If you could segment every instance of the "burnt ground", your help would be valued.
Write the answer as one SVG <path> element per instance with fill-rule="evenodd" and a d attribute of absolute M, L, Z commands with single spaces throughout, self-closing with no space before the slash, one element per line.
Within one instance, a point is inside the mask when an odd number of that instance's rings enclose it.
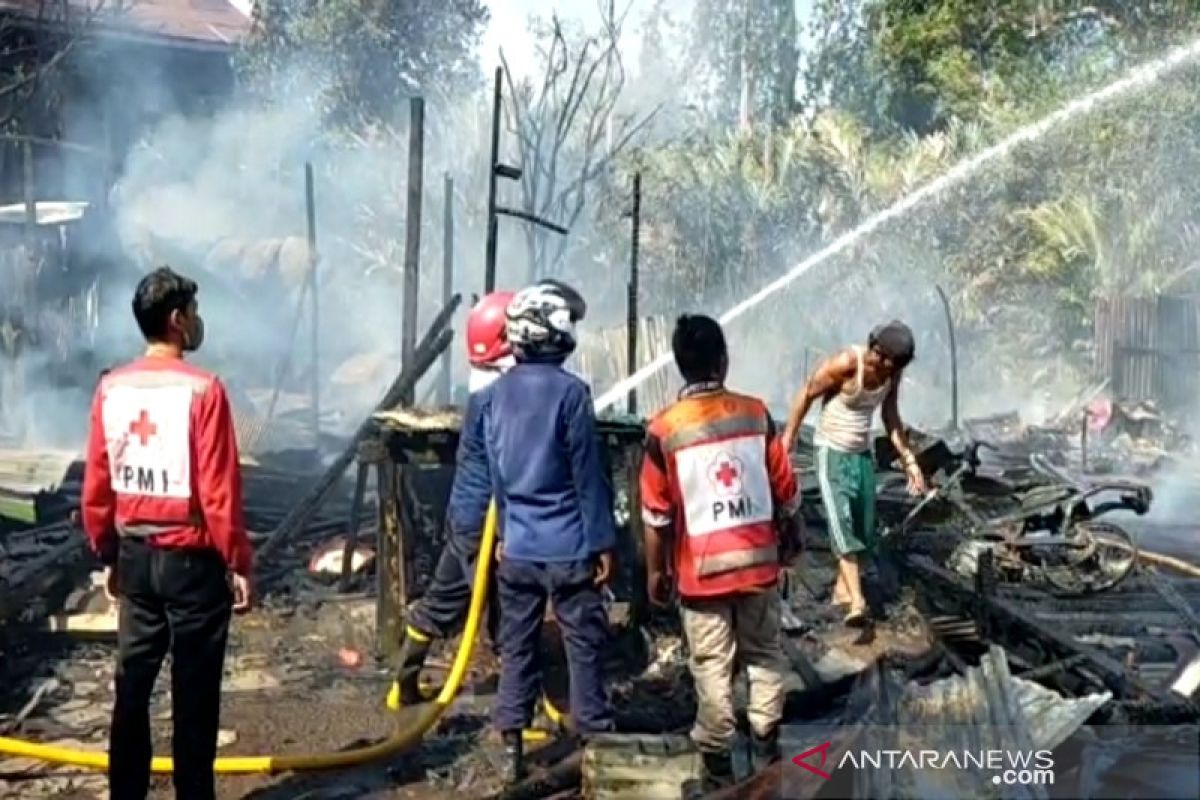
<path fill-rule="evenodd" d="M 386 737 L 396 720 L 382 705 L 390 674 L 370 655 L 357 668 L 343 665 L 339 650 L 370 654 L 374 639 L 374 601 L 367 597 L 335 599 L 331 596 L 269 600 L 263 608 L 234 624 L 226 665 L 219 755 L 226 756 L 332 751 L 368 744 Z M 477 647 L 468 688 L 419 747 L 385 761 L 331 773 L 219 777 L 218 797 L 269 800 L 300 798 L 412 798 L 418 800 L 489 796 L 498 790 L 499 744 L 488 724 L 496 666 L 486 640 Z M 111 704 L 113 644 L 39 634 L 20 636 L 20 649 L 5 652 L 2 727 L 42 688 L 42 697 L 12 734 L 38 742 L 103 750 Z M 640 732 L 687 732 L 695 702 L 686 672 L 686 652 L 670 613 L 652 621 L 647 631 L 627 631 L 612 649 L 611 671 L 620 730 Z M 820 564 L 822 553 L 809 554 L 802 576 L 820 597 L 814 599 L 803 587 L 792 594 L 792 652 L 802 652 L 826 681 L 859 671 L 886 652 L 910 657 L 927 650 L 929 640 L 922 619 L 906 604 L 870 636 L 846 630 L 822 600 L 832 572 Z M 104 798 L 103 775 L 41 765 L 22 759 L 0 759 L 0 798 Z M 169 753 L 170 723 L 169 663 L 153 700 L 152 715 L 157 753 Z M 432 681 L 448 666 L 453 651 L 447 648 L 430 659 Z M 546 681 L 553 697 L 561 696 L 564 678 L 552 664 Z M 172 797 L 169 778 L 155 778 L 152 798 Z M 790 688 L 801 689 L 804 681 L 793 674 Z"/>
<path fill-rule="evenodd" d="M 390 675 L 371 657 L 359 668 L 342 665 L 338 650 L 369 652 L 375 607 L 371 599 L 352 599 L 301 609 L 271 605 L 234 623 L 223 690 L 220 756 L 334 751 L 385 739 L 397 720 L 382 706 Z M 483 784 L 492 769 L 486 731 L 488 697 L 468 690 L 421 747 L 383 763 L 323 776 L 231 776 L 219 778 L 220 798 L 291 798 L 303 796 L 333 796 L 322 791 L 336 786 L 340 796 L 438 799 L 452 796 L 459 784 Z M 8 663 L 13 672 L 25 665 L 33 676 L 22 682 L 25 696 L 8 707 L 19 706 L 49 679 L 55 682 L 16 734 L 36 741 L 90 749 L 103 749 L 110 710 L 113 647 L 106 643 L 79 644 L 45 638 L 29 641 L 25 664 Z M 47 769 L 19 759 L 0 761 L 0 797 L 104 797 L 103 776 Z M 170 696 L 167 663 L 151 706 L 157 753 L 170 752 Z M 152 797 L 172 797 L 169 778 L 155 778 Z M 486 656 L 474 674 L 490 671 Z"/>

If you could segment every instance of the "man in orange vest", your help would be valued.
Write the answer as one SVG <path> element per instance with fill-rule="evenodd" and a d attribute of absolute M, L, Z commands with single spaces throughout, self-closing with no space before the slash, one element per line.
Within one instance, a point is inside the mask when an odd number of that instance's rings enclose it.
<path fill-rule="evenodd" d="M 640 482 L 646 542 L 648 588 L 652 602 L 663 606 L 668 600 L 668 546 L 673 554 L 670 565 L 680 599 L 682 621 L 698 698 L 697 718 L 690 735 L 704 759 L 706 791 L 717 789 L 734 781 L 730 749 L 736 732 L 732 685 L 736 662 L 746 668 L 750 689 L 747 713 L 753 734 L 756 766 L 764 766 L 778 756 L 778 727 L 784 699 L 778 578 L 781 566 L 799 546 L 799 491 L 790 463 L 763 401 L 725 389 L 729 353 L 720 324 L 705 315 L 680 316 L 672 338 L 675 361 L 686 383 L 677 402 L 650 421 Z"/>

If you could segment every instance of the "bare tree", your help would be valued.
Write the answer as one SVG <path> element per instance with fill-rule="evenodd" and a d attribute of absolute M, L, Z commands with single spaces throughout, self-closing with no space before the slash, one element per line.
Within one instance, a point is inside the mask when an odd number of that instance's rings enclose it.
<path fill-rule="evenodd" d="M 547 30 L 543 34 L 547 42 L 541 51 L 543 68 L 541 79 L 515 81 L 502 49 L 500 56 L 508 87 L 507 122 L 516 139 L 523 173 L 521 180 L 524 209 L 569 228 L 578 221 L 587 202 L 591 186 L 648 125 L 659 108 L 643 114 L 618 114 L 618 103 L 627 78 L 618 45 L 629 5 L 618 15 L 613 0 L 600 0 L 601 30 L 575 43 L 569 41 L 556 14 L 552 16 Z M 566 255 L 570 244 L 568 237 L 547 237 L 532 224 L 525 229 L 530 274 L 534 280 L 552 273 Z"/>

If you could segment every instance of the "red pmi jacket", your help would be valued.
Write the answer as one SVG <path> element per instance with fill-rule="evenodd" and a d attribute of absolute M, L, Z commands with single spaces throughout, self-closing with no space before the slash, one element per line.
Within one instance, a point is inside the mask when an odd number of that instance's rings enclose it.
<path fill-rule="evenodd" d="M 779 573 L 778 542 L 774 521 L 777 515 L 795 513 L 800 501 L 797 483 L 786 453 L 763 403 L 755 398 L 730 392 L 719 386 L 696 385 L 686 388 L 680 400 L 650 421 L 640 481 L 643 520 L 652 527 L 673 527 L 674 572 L 682 598 L 714 597 L 748 591 L 776 582 Z"/>
<path fill-rule="evenodd" d="M 84 528 L 94 550 L 106 564 L 114 563 L 119 537 L 143 537 L 159 548 L 213 548 L 221 554 L 230 570 L 247 576 L 252 568 L 253 554 L 244 523 L 238 451 L 231 409 L 223 385 L 214 375 L 173 357 L 145 357 L 113 370 L 102 378 L 93 398 L 83 491 L 82 512 Z"/>

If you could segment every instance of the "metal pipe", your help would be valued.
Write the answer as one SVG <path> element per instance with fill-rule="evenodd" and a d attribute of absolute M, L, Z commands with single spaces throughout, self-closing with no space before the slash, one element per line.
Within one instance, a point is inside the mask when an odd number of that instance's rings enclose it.
<path fill-rule="evenodd" d="M 316 244 L 315 202 L 314 174 L 311 162 L 305 162 L 306 219 L 307 223 L 307 250 L 309 274 L 312 285 L 310 296 L 311 306 L 311 366 L 310 386 L 311 406 L 311 419 L 314 453 L 320 454 L 320 396 L 319 347 L 320 343 L 318 263 Z"/>
<path fill-rule="evenodd" d="M 497 180 L 497 169 L 499 165 L 499 143 L 502 94 L 502 68 L 496 67 L 494 75 L 494 89 L 489 174 L 486 251 L 485 256 L 485 294 L 495 291 L 498 224 L 496 210 Z"/>
<path fill-rule="evenodd" d="M 452 295 L 454 263 L 454 228 L 453 205 L 454 183 L 451 176 L 448 172 L 444 174 L 443 257 L 442 305 L 448 305 Z M 438 384 L 438 403 L 443 406 L 449 405 L 451 401 L 452 348 L 445 351 L 442 357 L 442 366 Z"/>
<path fill-rule="evenodd" d="M 949 348 L 951 368 L 951 428 L 957 430 L 959 421 L 959 395 L 957 354 L 955 329 L 951 309 L 947 295 L 939 285 L 935 287 L 943 306 L 947 325 L 949 340 Z"/>
<path fill-rule="evenodd" d="M 640 172 L 635 172 L 633 180 L 633 194 L 630 268 L 627 292 L 627 376 L 631 376 L 637 369 L 639 271 L 638 265 L 640 229 L 641 179 Z M 629 392 L 627 410 L 630 415 L 637 415 L 637 393 L 634 389 Z"/>
<path fill-rule="evenodd" d="M 401 342 L 403 363 L 407 365 L 413 361 L 417 331 L 420 265 L 420 245 L 423 187 L 423 144 L 424 102 L 422 97 L 412 97 L 410 101 L 410 116 L 405 254 L 403 285 L 403 304 Z M 414 393 L 411 389 L 401 401 L 406 404 L 413 403 Z"/>

